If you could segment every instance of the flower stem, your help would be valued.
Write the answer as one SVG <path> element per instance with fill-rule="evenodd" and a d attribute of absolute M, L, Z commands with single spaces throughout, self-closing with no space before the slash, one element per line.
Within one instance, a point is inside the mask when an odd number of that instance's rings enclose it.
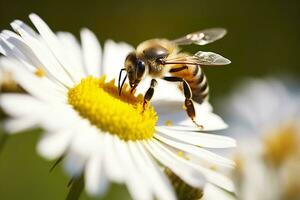
<path fill-rule="evenodd" d="M 84 177 L 82 174 L 79 178 L 73 179 L 69 192 L 66 198 L 66 200 L 78 200 L 83 190 L 84 184 Z"/>

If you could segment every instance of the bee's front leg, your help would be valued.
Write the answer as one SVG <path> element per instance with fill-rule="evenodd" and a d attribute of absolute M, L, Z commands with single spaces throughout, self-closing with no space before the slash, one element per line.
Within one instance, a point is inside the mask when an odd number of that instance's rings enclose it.
<path fill-rule="evenodd" d="M 195 120 L 196 115 L 194 105 L 192 101 L 192 92 L 190 87 L 187 82 L 183 78 L 179 77 L 164 77 L 164 80 L 172 82 L 182 82 L 183 84 L 183 88 L 185 99 L 185 104 L 186 111 L 188 115 L 196 126 L 203 129 L 203 126 L 197 123 Z"/>
<path fill-rule="evenodd" d="M 143 105 L 143 110 L 145 110 L 145 108 L 146 104 L 150 101 L 153 96 L 154 92 L 154 89 L 157 84 L 157 81 L 154 79 L 152 79 L 150 85 L 150 86 L 146 93 L 145 93 Z"/>

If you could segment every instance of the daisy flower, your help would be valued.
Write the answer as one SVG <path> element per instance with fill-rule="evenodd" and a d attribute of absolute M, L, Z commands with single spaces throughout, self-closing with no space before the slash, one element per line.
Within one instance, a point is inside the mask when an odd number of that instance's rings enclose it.
<path fill-rule="evenodd" d="M 230 131 L 235 137 L 239 143 L 239 149 L 236 154 L 237 164 L 237 169 L 234 174 L 236 182 L 237 193 L 240 199 L 247 200 L 257 199 L 255 200 L 300 199 L 300 177 L 299 173 L 300 167 L 300 114 L 299 93 L 275 79 L 269 78 L 264 80 L 253 80 L 245 82 L 228 100 L 224 105 L 228 113 L 230 125 L 232 127 Z"/>
<path fill-rule="evenodd" d="M 16 80 L 29 94 L 1 94 L 1 107 L 12 117 L 6 121 L 5 126 L 8 131 L 13 133 L 34 127 L 41 127 L 46 131 L 37 144 L 37 150 L 42 156 L 48 159 L 64 158 L 64 167 L 71 177 L 78 177 L 83 174 L 86 191 L 92 195 L 100 195 L 107 189 L 109 182 L 124 183 L 127 187 L 133 199 L 176 199 L 175 194 L 166 176 L 162 171 L 160 167 L 168 167 L 184 181 L 194 187 L 202 187 L 206 181 L 232 192 L 233 186 L 232 181 L 215 169 L 230 169 L 234 166 L 233 162 L 203 148 L 225 148 L 235 146 L 235 141 L 228 137 L 210 134 L 204 131 L 223 129 L 227 126 L 220 117 L 212 113 L 212 109 L 208 102 L 196 107 L 198 116 L 205 129 L 201 133 L 187 117 L 182 107 L 183 95 L 178 91 L 177 87 L 160 81 L 153 102 L 154 107 L 147 105 L 144 111 L 142 107 L 143 101 L 143 95 L 131 94 L 127 85 L 123 90 L 120 97 L 114 79 L 124 64 L 125 56 L 134 49 L 126 43 L 116 43 L 110 40 L 106 42 L 102 51 L 97 39 L 91 31 L 84 29 L 80 32 L 81 44 L 79 44 L 73 35 L 65 32 L 53 33 L 45 22 L 35 14 L 31 14 L 29 18 L 36 28 L 38 33 L 20 20 L 16 20 L 10 24 L 15 32 L 4 30 L 0 35 L 0 52 L 6 56 L 1 62 L 10 67 Z M 142 85 L 139 90 L 145 92 Z"/>

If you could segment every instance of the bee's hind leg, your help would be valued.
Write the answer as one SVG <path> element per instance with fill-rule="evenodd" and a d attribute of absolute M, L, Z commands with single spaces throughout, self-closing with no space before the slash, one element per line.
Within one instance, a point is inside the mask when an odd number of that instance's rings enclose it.
<path fill-rule="evenodd" d="M 202 129 L 203 129 L 203 125 L 198 124 L 195 120 L 196 115 L 194 105 L 192 99 L 192 92 L 190 87 L 187 82 L 183 78 L 179 77 L 164 77 L 164 80 L 172 82 L 182 82 L 183 84 L 183 89 L 185 98 L 185 102 L 184 104 L 186 111 L 188 115 L 196 126 Z"/>
<path fill-rule="evenodd" d="M 157 84 L 157 81 L 154 79 L 152 79 L 150 85 L 150 86 L 146 92 L 144 98 L 143 106 L 143 110 L 145 110 L 145 108 L 146 104 L 150 101 L 153 96 L 154 92 L 154 89 Z"/>

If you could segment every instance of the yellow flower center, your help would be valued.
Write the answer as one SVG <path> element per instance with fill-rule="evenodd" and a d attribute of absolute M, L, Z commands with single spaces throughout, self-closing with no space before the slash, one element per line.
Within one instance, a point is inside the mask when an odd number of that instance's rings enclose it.
<path fill-rule="evenodd" d="M 288 125 L 284 125 L 278 130 L 277 130 L 270 134 L 265 134 L 268 136 L 264 138 L 264 154 L 269 161 L 276 165 L 279 165 L 289 158 L 299 153 L 300 148 L 299 145 L 299 140 L 297 131 L 296 127 L 292 124 L 286 124 Z"/>
<path fill-rule="evenodd" d="M 123 88 L 121 97 L 118 94 L 118 89 L 114 84 L 114 80 L 107 83 L 105 81 L 105 75 L 100 78 L 95 78 L 90 76 L 84 79 L 77 85 L 69 90 L 68 95 L 68 101 L 78 113 L 104 132 L 116 135 L 123 140 L 141 140 L 153 138 L 156 121 L 157 122 L 158 117 L 154 109 L 147 104 L 143 110 L 143 97 L 141 94 L 137 96 L 131 94 L 126 83 Z"/>

